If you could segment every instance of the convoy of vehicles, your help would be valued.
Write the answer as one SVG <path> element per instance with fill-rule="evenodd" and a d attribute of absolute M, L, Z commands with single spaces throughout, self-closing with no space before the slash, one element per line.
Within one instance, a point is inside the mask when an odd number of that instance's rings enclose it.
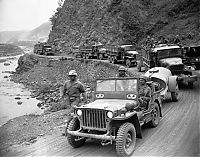
<path fill-rule="evenodd" d="M 195 45 L 191 46 L 184 47 L 184 60 L 183 60 L 186 65 L 194 67 L 196 69 L 200 69 L 200 45 L 196 45 L 194 46 Z"/>
<path fill-rule="evenodd" d="M 49 56 L 50 55 L 54 55 L 54 51 L 53 53 L 51 45 L 48 44 L 43 42 L 44 43 L 41 42 L 34 45 L 34 53 L 36 54 Z"/>
<path fill-rule="evenodd" d="M 143 56 L 142 61 L 138 66 L 138 70 L 141 71 L 143 65 L 144 68 L 145 66 L 145 71 L 146 71 L 151 68 L 156 67 L 163 67 L 167 68 L 171 71 L 172 75 L 178 76 L 178 81 L 186 83 L 191 88 L 193 88 L 193 84 L 196 80 L 197 82 L 197 76 L 192 74 L 192 72 L 186 65 L 185 66 L 183 61 L 184 53 L 183 48 L 177 45 L 169 45 L 164 44 L 160 45 L 157 45 L 156 47 L 143 52 Z"/>
<path fill-rule="evenodd" d="M 137 58 L 138 52 L 134 50 L 134 49 L 133 45 L 123 45 L 119 46 L 111 45 L 107 45 L 105 46 L 100 43 L 95 44 L 90 46 L 89 45 L 85 46 L 74 46 L 73 48 L 73 52 L 76 58 L 93 59 L 100 59 L 100 60 L 104 59 L 108 59 L 110 62 L 111 63 L 115 64 L 116 63 L 122 63 L 129 67 L 137 64 Z"/>
<path fill-rule="evenodd" d="M 135 146 L 136 138 L 142 138 L 141 126 L 148 123 L 151 127 L 155 127 L 159 124 L 160 118 L 162 115 L 161 111 L 162 105 L 160 93 L 163 89 L 156 87 L 158 83 L 152 81 L 148 83 L 152 91 L 151 99 L 148 104 L 148 109 L 141 109 L 138 100 L 139 95 L 138 91 L 139 85 L 139 78 L 116 78 L 100 79 L 96 81 L 95 101 L 81 106 L 76 108 L 74 117 L 66 130 L 68 135 L 67 136 L 68 142 L 72 147 L 77 148 L 81 146 L 85 143 L 87 139 L 96 139 L 101 140 L 102 146 L 115 143 L 116 147 L 117 154 L 120 156 L 129 156 L 133 153 Z"/>

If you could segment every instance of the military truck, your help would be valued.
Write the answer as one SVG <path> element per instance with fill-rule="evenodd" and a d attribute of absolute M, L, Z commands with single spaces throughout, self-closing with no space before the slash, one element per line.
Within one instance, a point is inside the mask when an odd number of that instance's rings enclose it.
<path fill-rule="evenodd" d="M 81 58 L 88 59 L 101 59 L 99 60 L 105 59 L 107 58 L 107 54 L 105 50 L 104 45 L 99 42 L 100 43 L 96 43 L 92 45 L 86 44 L 88 45 L 83 45 L 79 47 L 79 52 L 76 54 L 78 54 L 77 56 Z"/>
<path fill-rule="evenodd" d="M 51 45 L 48 44 L 44 42 L 42 43 L 38 43 L 34 45 L 34 53 L 36 54 L 49 56 L 50 55 L 52 55 L 53 57 L 54 53 L 52 50 Z"/>
<path fill-rule="evenodd" d="M 197 82 L 197 76 L 192 74 L 192 72 L 185 64 L 184 66 L 183 59 L 184 53 L 183 48 L 177 45 L 172 45 L 160 44 L 153 48 L 145 51 L 143 51 L 143 56 L 141 61 L 139 65 L 138 63 L 138 71 L 142 71 L 142 67 L 146 71 L 154 67 L 164 67 L 169 69 L 172 73 L 172 75 L 178 76 L 178 78 L 177 78 L 179 83 L 183 83 L 188 84 L 189 88 L 193 88 L 193 84 L 196 80 Z"/>
<path fill-rule="evenodd" d="M 200 45 L 195 45 L 191 46 L 185 46 L 184 49 L 184 56 L 183 61 L 185 65 L 186 63 L 186 65 L 194 67 L 196 69 L 200 69 Z"/>
<path fill-rule="evenodd" d="M 138 52 L 134 50 L 134 46 L 132 45 L 123 45 L 119 46 L 107 46 L 106 48 L 108 56 L 109 61 L 114 64 L 119 62 L 124 63 L 127 67 L 131 67 L 132 65 L 136 65 L 137 63 L 137 58 Z"/>
<path fill-rule="evenodd" d="M 93 102 L 81 106 L 76 108 L 72 121 L 70 122 L 66 131 L 68 142 L 72 147 L 77 148 L 81 146 L 85 143 L 87 139 L 92 139 L 101 140 L 101 144 L 104 146 L 110 144 L 115 144 L 116 149 L 118 156 L 130 156 L 134 151 L 136 140 L 136 138 L 142 138 L 141 125 L 147 124 L 152 127 L 156 127 L 159 123 L 160 119 L 162 116 L 161 110 L 162 106 L 160 95 L 161 89 L 156 87 L 156 83 L 152 81 L 148 82 L 148 84 L 152 91 L 151 99 L 148 104 L 146 109 L 141 108 L 138 100 L 139 96 L 138 89 L 139 91 L 139 79 L 130 77 L 131 78 L 118 78 L 98 79 L 96 82 L 95 99 Z"/>

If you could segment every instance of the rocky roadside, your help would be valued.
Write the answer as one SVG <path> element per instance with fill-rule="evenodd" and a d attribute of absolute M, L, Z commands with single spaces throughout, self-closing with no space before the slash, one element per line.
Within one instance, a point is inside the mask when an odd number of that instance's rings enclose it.
<path fill-rule="evenodd" d="M 87 87 L 87 95 L 92 102 L 92 91 L 95 85 L 95 79 L 100 78 L 104 78 L 116 76 L 118 72 L 118 65 L 114 65 L 112 64 L 99 61 L 87 60 L 68 58 L 43 58 L 36 56 L 32 54 L 26 54 L 21 56 L 18 62 L 19 66 L 17 67 L 16 72 L 12 76 L 12 80 L 18 83 L 22 83 L 28 88 L 32 91 L 31 97 L 35 97 L 42 102 L 36 105 L 44 110 L 44 114 L 40 115 L 27 115 L 13 119 L 8 122 L 0 128 L 0 151 L 5 154 L 13 145 L 24 144 L 30 144 L 37 141 L 37 137 L 42 136 L 52 131 L 53 131 L 61 125 L 64 125 L 68 109 L 63 109 L 64 104 L 65 104 L 64 100 L 60 100 L 59 95 L 60 88 L 67 79 L 67 75 L 69 70 L 74 69 L 77 71 L 80 81 L 84 83 Z M 139 75 L 138 73 L 129 73 L 130 76 Z"/>

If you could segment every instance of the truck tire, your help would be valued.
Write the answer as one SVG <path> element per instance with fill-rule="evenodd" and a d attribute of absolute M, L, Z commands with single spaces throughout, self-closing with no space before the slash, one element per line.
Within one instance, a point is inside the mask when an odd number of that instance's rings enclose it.
<path fill-rule="evenodd" d="M 171 92 L 171 97 L 173 102 L 177 102 L 178 100 L 178 94 L 175 92 Z"/>
<path fill-rule="evenodd" d="M 137 63 L 137 68 L 140 73 L 141 71 L 142 65 L 142 61 L 139 61 L 138 65 Z"/>
<path fill-rule="evenodd" d="M 171 97 L 173 102 L 177 102 L 178 101 L 178 97 L 179 89 L 178 85 L 176 85 L 176 88 L 174 92 L 171 92 Z"/>
<path fill-rule="evenodd" d="M 126 65 L 128 68 L 131 67 L 131 63 L 130 59 L 126 59 L 125 64 L 126 62 Z"/>
<path fill-rule="evenodd" d="M 188 82 L 188 87 L 191 89 L 193 89 L 193 82 Z"/>
<path fill-rule="evenodd" d="M 125 123 L 121 125 L 117 133 L 116 144 L 116 151 L 119 156 L 131 156 L 131 155 L 134 151 L 136 140 L 136 133 L 134 125 L 130 123 Z"/>
<path fill-rule="evenodd" d="M 150 127 L 157 127 L 159 123 L 160 119 L 160 110 L 159 106 L 157 102 L 154 102 L 154 106 L 152 112 L 152 120 L 148 123 Z"/>
<path fill-rule="evenodd" d="M 83 139 L 78 140 L 78 136 L 74 136 L 70 134 L 67 135 L 68 142 L 72 147 L 76 148 L 80 147 L 84 144 L 86 140 L 85 138 Z M 73 131 L 78 130 L 80 126 L 78 118 L 73 118 L 70 122 L 68 126 L 68 130 Z"/>
<path fill-rule="evenodd" d="M 111 63 L 114 64 L 116 63 L 116 61 L 114 57 L 111 57 Z"/>

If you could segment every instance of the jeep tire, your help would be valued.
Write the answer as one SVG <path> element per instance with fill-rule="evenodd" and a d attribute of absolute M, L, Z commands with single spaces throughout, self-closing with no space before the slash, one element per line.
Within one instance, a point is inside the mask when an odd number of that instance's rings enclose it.
<path fill-rule="evenodd" d="M 131 155 L 133 152 L 135 147 L 136 139 L 136 133 L 134 125 L 130 123 L 125 123 L 121 125 L 117 133 L 116 144 L 116 151 L 119 156 L 131 156 Z"/>
<path fill-rule="evenodd" d="M 159 106 L 157 102 L 154 102 L 154 106 L 152 112 L 152 117 L 151 115 L 152 119 L 148 124 L 151 126 L 149 127 L 157 127 L 159 123 L 160 119 L 160 110 Z"/>
<path fill-rule="evenodd" d="M 77 136 L 73 136 L 75 135 L 68 134 L 67 136 L 68 142 L 72 147 L 77 148 L 81 146 L 85 143 L 86 139 L 85 138 L 78 140 L 79 137 Z M 70 122 L 68 126 L 68 130 L 70 131 L 74 131 L 79 129 L 80 126 L 78 118 L 73 118 Z"/>

